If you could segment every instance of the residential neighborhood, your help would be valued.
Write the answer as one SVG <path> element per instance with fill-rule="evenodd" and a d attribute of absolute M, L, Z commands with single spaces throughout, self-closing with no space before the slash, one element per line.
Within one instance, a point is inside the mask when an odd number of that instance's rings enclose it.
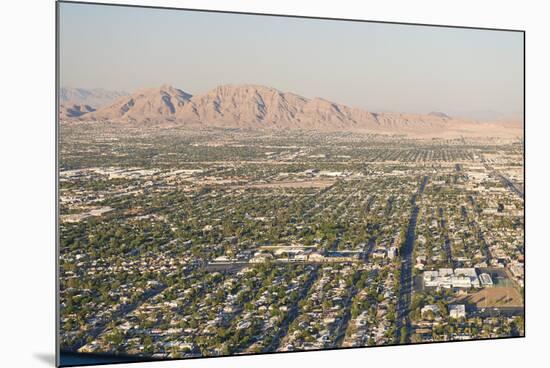
<path fill-rule="evenodd" d="M 304 131 L 299 134 L 196 130 L 165 135 L 153 130 L 137 137 L 132 130 L 106 128 L 92 141 L 86 136 L 87 123 L 62 125 L 60 188 L 61 345 L 64 351 L 125 354 L 163 359 L 366 346 L 518 336 L 524 335 L 524 199 L 516 189 L 522 187 L 522 142 L 469 139 L 420 140 L 371 134 L 317 133 Z"/>

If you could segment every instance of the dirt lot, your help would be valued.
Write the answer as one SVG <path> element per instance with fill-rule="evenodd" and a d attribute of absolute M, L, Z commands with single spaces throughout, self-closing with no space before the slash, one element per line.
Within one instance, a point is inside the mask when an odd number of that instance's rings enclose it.
<path fill-rule="evenodd" d="M 325 180 L 322 179 L 318 180 L 292 181 L 285 181 L 266 183 L 249 184 L 240 186 L 234 186 L 231 188 L 252 188 L 263 189 L 286 188 L 325 188 L 330 186 L 334 184 L 335 180 Z"/>
<path fill-rule="evenodd" d="M 493 287 L 491 288 L 486 288 L 470 295 L 457 299 L 457 302 L 468 304 L 475 304 L 477 308 L 504 307 L 523 307 L 523 300 L 519 292 L 514 287 Z"/>

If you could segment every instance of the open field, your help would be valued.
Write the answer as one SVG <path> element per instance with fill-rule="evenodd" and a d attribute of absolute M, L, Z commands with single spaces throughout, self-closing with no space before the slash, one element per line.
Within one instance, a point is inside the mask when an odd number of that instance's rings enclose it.
<path fill-rule="evenodd" d="M 486 288 L 464 298 L 457 299 L 457 302 L 474 305 L 478 308 L 496 308 L 519 307 L 523 307 L 523 299 L 519 292 L 513 287 L 493 287 L 491 288 Z"/>
<path fill-rule="evenodd" d="M 335 180 L 305 180 L 303 181 L 281 181 L 269 183 L 255 183 L 238 186 L 232 186 L 233 189 L 249 188 L 258 189 L 273 189 L 282 188 L 280 189 L 289 188 L 325 188 L 329 187 L 335 183 Z"/>

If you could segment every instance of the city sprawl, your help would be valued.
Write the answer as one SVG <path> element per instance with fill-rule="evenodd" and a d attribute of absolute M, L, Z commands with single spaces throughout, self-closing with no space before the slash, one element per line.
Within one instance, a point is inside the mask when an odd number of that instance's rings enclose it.
<path fill-rule="evenodd" d="M 66 351 L 124 354 L 158 358 L 175 358 L 477 339 L 524 336 L 524 257 L 523 140 L 498 138 L 414 139 L 399 135 L 277 130 L 157 128 L 104 122 L 60 123 L 59 166 L 59 248 L 61 348 Z"/>

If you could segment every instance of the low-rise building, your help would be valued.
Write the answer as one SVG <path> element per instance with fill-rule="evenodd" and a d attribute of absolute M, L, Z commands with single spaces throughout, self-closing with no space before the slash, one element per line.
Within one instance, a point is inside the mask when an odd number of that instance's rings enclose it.
<path fill-rule="evenodd" d="M 493 282 L 491 276 L 487 273 L 481 273 L 479 277 L 481 284 L 484 287 L 491 287 L 493 286 Z"/>
<path fill-rule="evenodd" d="M 423 276 L 424 286 L 427 287 L 452 288 L 467 289 L 473 287 L 480 287 L 480 283 L 475 269 L 471 268 L 458 268 L 454 270 L 450 268 L 440 268 L 439 270 L 429 271 L 424 271 Z"/>
<path fill-rule="evenodd" d="M 439 307 L 438 305 L 434 304 L 429 304 L 421 308 L 421 316 L 424 318 L 430 312 L 436 315 L 440 312 Z"/>
<path fill-rule="evenodd" d="M 389 259 L 394 259 L 397 255 L 397 247 L 393 246 L 391 246 L 388 250 L 387 254 Z"/>
<path fill-rule="evenodd" d="M 466 312 L 465 305 L 463 304 L 457 304 L 455 305 L 449 305 L 449 317 L 454 319 L 465 318 L 466 316 Z"/>

